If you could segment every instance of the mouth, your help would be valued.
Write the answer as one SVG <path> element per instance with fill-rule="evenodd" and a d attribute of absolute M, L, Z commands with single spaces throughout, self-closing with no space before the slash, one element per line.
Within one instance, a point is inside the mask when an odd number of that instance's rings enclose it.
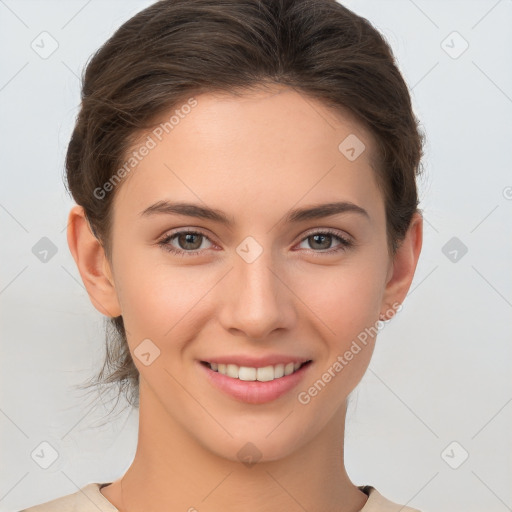
<path fill-rule="evenodd" d="M 314 360 L 290 361 L 272 365 L 254 367 L 248 366 L 241 366 L 230 363 L 221 363 L 197 360 L 197 365 L 207 382 L 225 395 L 239 402 L 250 404 L 265 404 L 289 395 L 306 377 Z"/>
<path fill-rule="evenodd" d="M 259 382 L 268 382 L 281 379 L 297 372 L 304 367 L 312 363 L 311 359 L 304 362 L 290 362 L 283 364 L 270 365 L 263 367 L 259 367 L 239 366 L 235 364 L 221 364 L 213 362 L 201 361 L 201 364 L 213 371 L 232 379 L 248 382 L 258 381 Z"/>

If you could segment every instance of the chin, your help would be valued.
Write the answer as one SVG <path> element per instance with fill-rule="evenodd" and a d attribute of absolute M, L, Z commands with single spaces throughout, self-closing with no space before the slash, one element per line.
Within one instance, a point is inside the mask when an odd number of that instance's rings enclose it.
<path fill-rule="evenodd" d="M 294 453 L 297 449 L 297 443 L 289 440 L 285 443 L 280 443 L 271 442 L 263 435 L 260 437 L 256 436 L 252 437 L 238 438 L 233 439 L 228 443 L 221 445 L 209 446 L 210 451 L 219 457 L 223 458 L 232 462 L 241 463 L 249 467 L 257 463 L 273 462 L 284 459 Z"/>
<path fill-rule="evenodd" d="M 288 414 L 284 414 L 272 421 L 268 420 L 258 424 L 255 423 L 255 419 L 251 418 L 248 425 L 244 428 L 240 428 L 237 432 L 226 425 L 227 430 L 231 433 L 233 438 L 223 431 L 223 435 L 217 435 L 212 440 L 212 432 L 202 432 L 202 439 L 197 441 L 205 448 L 217 456 L 233 462 L 243 463 L 249 467 L 256 463 L 270 462 L 284 459 L 292 455 L 317 434 L 320 427 L 316 424 L 312 425 L 309 433 L 303 422 L 299 421 L 297 416 L 292 422 L 291 418 L 285 419 Z"/>

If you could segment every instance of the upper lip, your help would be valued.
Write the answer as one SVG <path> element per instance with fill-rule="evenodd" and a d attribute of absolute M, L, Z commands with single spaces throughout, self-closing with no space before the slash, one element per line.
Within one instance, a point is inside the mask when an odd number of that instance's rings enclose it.
<path fill-rule="evenodd" d="M 239 366 L 259 368 L 269 366 L 274 366 L 280 364 L 286 364 L 291 362 L 296 363 L 304 363 L 312 359 L 290 355 L 284 355 L 276 354 L 263 357 L 258 357 L 246 355 L 236 355 L 222 356 L 200 359 L 204 362 L 222 364 L 233 364 Z"/>

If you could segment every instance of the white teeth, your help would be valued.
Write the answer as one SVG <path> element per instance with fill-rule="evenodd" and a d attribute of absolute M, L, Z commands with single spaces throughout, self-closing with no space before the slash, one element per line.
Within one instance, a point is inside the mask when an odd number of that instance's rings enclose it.
<path fill-rule="evenodd" d="M 274 367 L 274 378 L 279 378 L 284 376 L 284 364 L 279 364 Z"/>
<path fill-rule="evenodd" d="M 257 369 L 257 375 L 256 380 L 264 382 L 274 380 L 275 376 L 274 375 L 274 367 L 272 366 L 268 366 L 266 367 L 262 367 Z"/>
<path fill-rule="evenodd" d="M 294 370 L 294 363 L 288 363 L 284 368 L 284 372 L 285 376 L 290 375 Z"/>
<path fill-rule="evenodd" d="M 255 381 L 257 376 L 257 372 L 256 368 L 244 367 L 240 367 L 239 370 L 239 374 L 238 378 L 241 380 L 248 381 Z"/>
<path fill-rule="evenodd" d="M 295 363 L 291 362 L 286 364 L 278 364 L 274 366 L 268 366 L 259 368 L 238 366 L 234 364 L 225 364 L 209 363 L 211 369 L 229 377 L 245 381 L 257 381 L 266 382 L 292 374 L 302 366 L 302 363 Z"/>
<path fill-rule="evenodd" d="M 238 379 L 239 377 L 239 367 L 233 364 L 228 364 L 226 370 L 226 375 L 232 378 L 234 378 Z"/>

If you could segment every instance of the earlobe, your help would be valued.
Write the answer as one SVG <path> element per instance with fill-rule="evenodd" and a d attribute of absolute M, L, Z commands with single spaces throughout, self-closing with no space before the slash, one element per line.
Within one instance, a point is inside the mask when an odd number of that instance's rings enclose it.
<path fill-rule="evenodd" d="M 109 264 L 102 246 L 92 232 L 82 206 L 76 205 L 70 211 L 68 219 L 67 237 L 68 245 L 92 304 L 100 313 L 112 318 L 121 315 L 121 311 Z"/>
<path fill-rule="evenodd" d="M 382 307 L 385 311 L 393 308 L 392 304 L 402 304 L 408 292 L 413 279 L 421 251 L 423 238 L 423 216 L 419 213 L 415 213 L 412 219 L 406 235 L 396 253 L 387 277 L 385 292 L 383 298 Z"/>

